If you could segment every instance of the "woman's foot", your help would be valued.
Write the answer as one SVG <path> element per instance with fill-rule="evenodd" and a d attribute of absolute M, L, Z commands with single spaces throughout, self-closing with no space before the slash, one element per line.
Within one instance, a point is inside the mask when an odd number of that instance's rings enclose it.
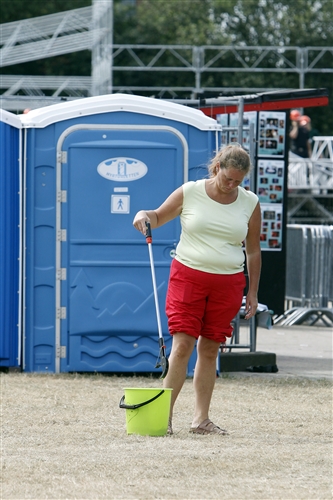
<path fill-rule="evenodd" d="M 222 429 L 216 425 L 210 420 L 206 418 L 199 426 L 195 427 L 191 427 L 189 432 L 195 434 L 199 434 L 203 435 L 212 434 L 227 435 L 228 433 L 226 430 Z"/>

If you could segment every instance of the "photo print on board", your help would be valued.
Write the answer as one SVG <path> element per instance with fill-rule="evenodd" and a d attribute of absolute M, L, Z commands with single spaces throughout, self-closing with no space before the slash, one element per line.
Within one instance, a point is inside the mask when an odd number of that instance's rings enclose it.
<path fill-rule="evenodd" d="M 259 113 L 259 141 L 258 154 L 259 156 L 278 157 L 284 157 L 286 137 L 286 113 L 284 112 L 265 111 Z"/>

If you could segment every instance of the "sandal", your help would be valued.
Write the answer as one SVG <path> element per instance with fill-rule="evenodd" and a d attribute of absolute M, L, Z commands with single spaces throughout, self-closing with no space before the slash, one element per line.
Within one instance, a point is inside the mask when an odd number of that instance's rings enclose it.
<path fill-rule="evenodd" d="M 167 435 L 173 435 L 172 422 L 171 418 L 170 420 L 169 418 L 168 424 Z"/>
<path fill-rule="evenodd" d="M 191 427 L 189 432 L 195 434 L 207 435 L 208 434 L 214 434 L 227 435 L 228 433 L 226 430 L 222 429 L 216 425 L 210 420 L 206 418 L 199 426 L 195 427 Z"/>

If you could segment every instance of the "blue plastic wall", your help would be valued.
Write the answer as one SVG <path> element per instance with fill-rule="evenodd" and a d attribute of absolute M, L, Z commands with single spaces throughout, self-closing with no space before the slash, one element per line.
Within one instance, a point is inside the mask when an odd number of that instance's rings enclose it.
<path fill-rule="evenodd" d="M 182 143 L 177 136 L 158 127 L 173 127 L 185 137 L 189 150 L 188 179 L 195 180 L 207 174 L 206 165 L 216 147 L 216 131 L 203 131 L 184 123 L 146 114 L 117 111 L 63 120 L 42 128 L 27 128 L 27 154 L 26 299 L 26 318 L 25 371 L 55 372 L 160 372 L 155 367 L 158 350 L 158 334 L 148 250 L 144 237 L 132 227 L 133 217 L 138 210 L 156 208 L 177 187 L 184 182 Z M 179 220 L 175 220 L 153 232 L 153 249 L 163 331 L 168 353 L 171 345 L 164 308 L 170 263 L 180 232 Z M 97 174 L 96 166 L 109 159 L 125 157 L 138 159 L 148 166 L 148 174 L 135 181 L 115 182 Z M 62 234 L 60 244 L 57 223 L 57 200 L 59 186 L 66 193 L 61 205 L 60 227 L 66 235 Z M 64 156 L 61 167 L 57 166 L 57 144 L 60 139 Z M 109 130 L 114 123 L 118 126 L 129 125 L 129 130 Z M 137 130 L 135 126 L 149 126 L 149 131 Z M 61 247 L 61 262 L 57 262 L 57 250 Z M 65 274 L 58 279 L 58 264 Z M 58 177 L 61 168 L 61 185 L 56 186 Z M 58 295 L 60 299 L 60 310 L 56 307 Z M 65 133 L 73 125 L 78 129 Z"/>
<path fill-rule="evenodd" d="M 19 352 L 18 312 L 19 290 L 19 204 L 19 138 L 20 130 L 0 120 L 0 367 L 16 367 L 20 365 Z"/>

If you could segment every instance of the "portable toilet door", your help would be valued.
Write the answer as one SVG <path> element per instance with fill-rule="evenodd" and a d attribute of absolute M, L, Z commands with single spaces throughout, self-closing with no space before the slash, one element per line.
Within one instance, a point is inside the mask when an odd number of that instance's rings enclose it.
<path fill-rule="evenodd" d="M 21 363 L 21 265 L 22 261 L 21 256 L 22 252 L 21 239 L 21 130 L 21 123 L 19 118 L 13 114 L 1 109 L 0 114 L 0 367 L 13 368 L 18 367 Z"/>
<path fill-rule="evenodd" d="M 157 208 L 171 192 L 187 180 L 189 169 L 189 143 L 197 151 L 196 160 L 200 165 L 206 163 L 216 145 L 219 125 L 199 111 L 171 103 L 135 96 L 115 95 L 91 98 L 37 110 L 24 117 L 27 136 L 27 296 L 27 345 L 26 370 L 38 371 L 154 372 L 158 349 L 158 334 L 148 250 L 144 236 L 134 229 L 132 223 L 135 213 L 140 209 Z M 180 232 L 179 219 L 153 231 L 153 250 L 164 338 L 170 344 L 164 306 L 170 266 Z"/>

